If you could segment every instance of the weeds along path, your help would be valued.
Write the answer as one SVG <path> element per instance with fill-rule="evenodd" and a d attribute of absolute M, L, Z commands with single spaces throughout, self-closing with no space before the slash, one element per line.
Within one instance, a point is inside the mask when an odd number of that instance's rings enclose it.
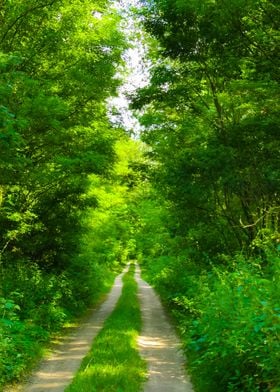
<path fill-rule="evenodd" d="M 117 277 L 110 293 L 104 303 L 96 310 L 95 309 L 89 319 L 84 323 L 70 336 L 65 337 L 65 340 L 62 338 L 53 354 L 48 358 L 43 361 L 40 367 L 26 386 L 20 389 L 25 392 L 63 392 L 70 382 L 79 368 L 82 360 L 90 349 L 93 340 L 102 328 L 104 322 L 113 310 L 120 296 L 122 288 L 122 278 L 127 269 L 122 274 Z"/>
<path fill-rule="evenodd" d="M 170 323 L 166 316 L 161 303 L 153 288 L 140 278 L 140 269 L 137 265 L 136 275 L 136 279 L 139 289 L 139 296 L 142 313 L 142 319 L 143 325 L 141 335 L 138 339 L 138 343 L 141 354 L 148 363 L 148 380 L 144 387 L 144 392 L 193 392 L 193 388 L 186 374 L 185 365 L 185 358 L 180 348 L 180 344 L 173 327 Z"/>

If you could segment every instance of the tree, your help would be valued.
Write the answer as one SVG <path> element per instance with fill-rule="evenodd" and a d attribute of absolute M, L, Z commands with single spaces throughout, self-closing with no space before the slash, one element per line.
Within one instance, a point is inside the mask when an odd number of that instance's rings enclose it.
<path fill-rule="evenodd" d="M 2 127 L 0 140 L 1 146 L 1 206 L 0 217 L 2 233 L 1 248 L 6 257 L 1 260 L 15 259 L 29 259 L 47 269 L 52 268 L 64 269 L 77 245 L 76 235 L 79 231 L 79 215 L 83 205 L 83 196 L 87 188 L 87 178 L 89 173 L 106 174 L 113 162 L 113 144 L 115 139 L 106 114 L 106 98 L 114 93 L 119 82 L 115 77 L 115 69 L 124 46 L 124 41 L 118 29 L 118 16 L 106 10 L 106 4 L 102 1 L 91 2 L 78 0 L 71 2 L 53 0 L 48 2 L 36 1 L 20 2 L 16 1 L 4 2 L 1 9 L 2 24 L 0 34 L 1 66 L 1 117 Z M 102 13 L 102 18 L 96 17 L 96 11 Z"/>
<path fill-rule="evenodd" d="M 270 228 L 274 234 L 278 232 L 279 179 L 277 173 L 277 152 L 279 148 L 279 122 L 276 116 L 279 104 L 277 68 L 279 64 L 278 52 L 277 23 L 279 19 L 279 11 L 274 1 L 247 2 L 243 1 L 193 2 L 160 0 L 147 2 L 144 11 L 146 29 L 159 41 L 158 50 L 160 56 L 153 68 L 150 86 L 140 91 L 134 101 L 134 109 L 146 108 L 142 121 L 147 129 L 142 138 L 152 146 L 154 155 L 161 163 L 160 169 L 155 176 L 161 190 L 172 202 L 177 215 L 181 232 L 185 232 L 193 246 L 213 254 L 225 250 L 230 252 L 249 246 L 263 229 Z"/>

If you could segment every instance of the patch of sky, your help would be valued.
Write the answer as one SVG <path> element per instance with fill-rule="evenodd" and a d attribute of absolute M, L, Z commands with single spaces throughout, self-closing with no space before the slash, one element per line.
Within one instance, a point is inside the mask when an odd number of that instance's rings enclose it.
<path fill-rule="evenodd" d="M 141 125 L 129 107 L 130 100 L 137 89 L 146 86 L 149 82 L 150 75 L 149 72 L 150 64 L 146 54 L 147 50 L 144 40 L 144 34 L 141 25 L 141 21 L 136 19 L 133 9 L 140 7 L 140 1 L 136 0 L 113 0 L 112 7 L 117 10 L 122 17 L 121 27 L 128 41 L 129 47 L 124 52 L 122 56 L 124 65 L 116 77 L 120 76 L 123 82 L 119 89 L 116 97 L 113 97 L 108 100 L 108 106 L 109 116 L 112 123 L 125 129 L 133 137 L 138 138 L 141 131 Z"/>

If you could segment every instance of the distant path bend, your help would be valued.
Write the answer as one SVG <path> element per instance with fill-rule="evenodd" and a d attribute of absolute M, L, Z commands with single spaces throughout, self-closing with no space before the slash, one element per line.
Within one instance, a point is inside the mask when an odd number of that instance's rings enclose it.
<path fill-rule="evenodd" d="M 116 278 L 113 288 L 107 298 L 97 310 L 94 310 L 88 320 L 79 327 L 74 334 L 65 337 L 58 346 L 50 357 L 43 360 L 40 367 L 27 384 L 19 391 L 28 392 L 63 392 L 67 386 L 71 383 L 72 379 L 79 368 L 82 360 L 91 348 L 92 342 L 101 329 L 105 320 L 112 312 L 120 296 L 122 289 L 122 278 L 127 269 L 127 267 L 124 272 Z"/>
<path fill-rule="evenodd" d="M 140 274 L 140 269 L 137 265 L 136 274 L 136 279 L 139 289 L 139 297 L 141 305 L 143 324 L 142 332 L 138 339 L 138 343 L 141 354 L 148 363 L 148 380 L 144 388 L 144 392 L 194 392 L 192 385 L 186 373 L 185 366 L 185 358 L 180 347 L 180 343 L 173 327 L 166 316 L 160 300 L 151 286 L 141 279 Z"/>

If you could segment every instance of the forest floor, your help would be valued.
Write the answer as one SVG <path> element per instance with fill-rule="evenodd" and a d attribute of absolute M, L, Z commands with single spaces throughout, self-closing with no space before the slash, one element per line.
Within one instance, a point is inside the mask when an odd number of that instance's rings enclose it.
<path fill-rule="evenodd" d="M 135 277 L 139 288 L 139 298 L 142 312 L 143 326 L 138 342 L 140 353 L 147 362 L 148 366 L 148 380 L 144 386 L 144 392 L 193 392 L 192 386 L 186 374 L 185 367 L 185 359 L 183 354 L 180 350 L 180 343 L 172 326 L 166 315 L 158 297 L 150 286 L 140 278 L 140 270 L 137 266 Z M 104 322 L 113 310 L 120 296 L 122 289 L 122 278 L 125 271 L 116 278 L 113 288 L 107 298 L 99 308 L 93 311 L 89 318 L 71 334 L 60 338 L 56 344 L 53 352 L 50 356 L 43 360 L 38 369 L 25 385 L 6 388 L 3 392 L 63 392 L 70 383 L 80 366 L 82 360 L 91 347 L 92 341 L 102 328 Z"/>

